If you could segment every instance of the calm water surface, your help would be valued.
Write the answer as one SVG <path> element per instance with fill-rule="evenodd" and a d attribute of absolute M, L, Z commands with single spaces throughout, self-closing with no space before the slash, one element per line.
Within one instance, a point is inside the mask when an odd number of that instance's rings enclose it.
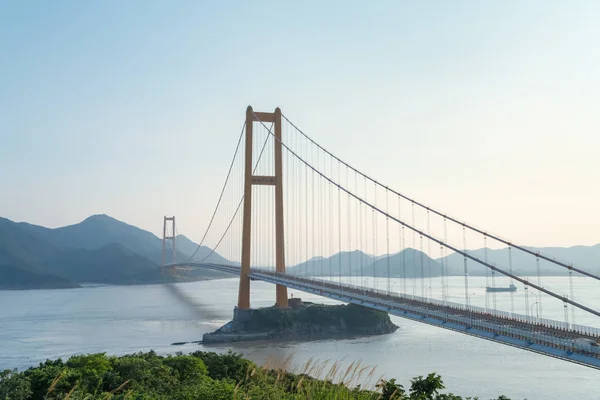
<path fill-rule="evenodd" d="M 76 353 L 105 352 L 112 354 L 122 354 L 153 349 L 160 353 L 201 350 L 227 351 L 228 346 L 212 347 L 197 345 L 171 346 L 172 342 L 200 340 L 203 333 L 212 331 L 230 319 L 237 296 L 237 279 L 179 284 L 179 288 L 199 306 L 193 307 L 162 285 L 118 287 L 112 286 L 59 290 L 0 291 L 0 369 L 17 367 L 22 369 L 49 358 L 66 357 Z M 391 317 L 400 329 L 393 334 L 376 337 L 341 340 L 326 340 L 304 343 L 267 343 L 237 344 L 232 347 L 257 362 L 276 364 L 293 355 L 293 365 L 302 366 L 310 359 L 348 363 L 359 360 L 365 365 L 377 366 L 376 378 L 382 375 L 395 378 L 406 386 L 412 377 L 435 371 L 441 374 L 449 391 L 465 396 L 476 395 L 485 400 L 503 394 L 515 399 L 600 399 L 600 372 L 554 359 L 399 318 Z M 580 278 L 575 281 L 576 294 L 588 304 L 600 309 L 600 296 L 593 281 Z M 252 282 L 252 305 L 256 307 L 271 305 L 274 300 L 274 286 L 263 282 Z M 469 298 L 474 305 L 485 305 L 485 278 L 472 277 Z M 564 310 L 561 302 L 542 298 L 543 317 L 564 320 Z M 536 314 L 538 310 L 537 296 L 531 295 L 526 303 L 522 287 L 514 296 L 515 311 L 523 313 L 526 305 Z M 449 280 L 450 301 L 464 301 L 463 278 L 454 277 Z M 569 293 L 568 279 L 556 277 L 545 277 L 544 285 Z M 496 296 L 498 307 L 510 311 L 510 294 L 503 293 Z M 598 319 L 575 313 L 576 322 L 600 327 Z M 326 303 L 334 301 L 294 291 L 295 297 Z M 409 293 L 420 294 L 421 284 L 419 279 L 406 284 Z M 435 279 L 426 293 L 440 299 L 441 289 Z M 383 289 L 387 285 L 383 280 L 375 281 L 371 278 L 367 283 Z M 392 289 L 402 289 L 402 283 L 394 280 Z M 499 280 L 498 285 L 509 284 Z"/>

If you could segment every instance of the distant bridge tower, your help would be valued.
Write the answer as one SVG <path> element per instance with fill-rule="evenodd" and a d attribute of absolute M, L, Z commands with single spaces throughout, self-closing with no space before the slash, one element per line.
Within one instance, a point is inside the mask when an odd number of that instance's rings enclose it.
<path fill-rule="evenodd" d="M 171 244 L 171 259 L 169 263 L 176 263 L 176 243 L 175 245 L 176 237 L 176 229 L 175 216 L 170 217 L 164 216 L 163 227 L 162 250 L 162 269 L 167 263 L 167 250 L 166 245 L 168 240 Z M 168 229 L 168 225 L 170 225 L 170 230 Z"/>
<path fill-rule="evenodd" d="M 285 273 L 284 239 L 282 167 L 282 147 L 281 140 L 282 136 L 281 111 L 278 107 L 274 113 L 253 112 L 252 106 L 248 106 L 246 112 L 246 121 L 245 130 L 246 134 L 245 153 L 245 167 L 243 222 L 241 268 L 238 301 L 238 309 L 250 309 L 250 281 L 251 239 L 252 185 L 270 185 L 275 186 L 275 224 L 276 272 Z M 275 176 L 254 176 L 252 163 L 253 157 L 253 121 L 269 122 L 274 124 L 275 137 L 274 143 Z M 280 285 L 276 285 L 276 306 L 284 309 L 288 307 L 287 287 Z"/>

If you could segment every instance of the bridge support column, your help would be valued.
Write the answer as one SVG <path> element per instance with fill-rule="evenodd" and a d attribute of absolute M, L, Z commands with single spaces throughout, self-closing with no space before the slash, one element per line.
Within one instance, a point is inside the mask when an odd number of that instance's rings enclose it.
<path fill-rule="evenodd" d="M 275 186 L 275 216 L 276 264 L 276 272 L 285 273 L 284 225 L 283 216 L 283 193 L 281 127 L 281 111 L 278 107 L 274 113 L 255 113 L 251 106 L 247 107 L 246 114 L 245 167 L 244 197 L 243 218 L 241 270 L 238 298 L 238 309 L 250 309 L 250 284 L 251 236 L 252 212 L 252 185 L 270 185 Z M 274 144 L 275 176 L 254 176 L 252 161 L 253 150 L 252 141 L 253 125 L 254 121 L 270 122 L 274 123 L 275 135 Z M 281 308 L 288 307 L 287 287 L 280 285 L 276 285 L 276 305 Z"/>
<path fill-rule="evenodd" d="M 251 226 L 252 198 L 252 173 L 253 167 L 252 163 L 253 125 L 254 117 L 252 107 L 249 105 L 246 111 L 245 142 L 245 167 L 243 219 L 242 244 L 241 268 L 238 299 L 238 308 L 243 309 L 250 309 L 250 285 L 249 272 L 250 274 Z"/>

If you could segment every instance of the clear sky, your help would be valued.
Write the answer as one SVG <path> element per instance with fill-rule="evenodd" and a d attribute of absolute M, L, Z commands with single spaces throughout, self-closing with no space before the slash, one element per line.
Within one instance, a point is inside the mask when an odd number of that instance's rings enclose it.
<path fill-rule="evenodd" d="M 257 110 L 271 111 L 278 106 L 305 131 L 346 160 L 385 183 L 445 211 L 523 244 L 563 246 L 600 243 L 600 1 L 314 1 L 292 2 L 270 1 L 10 1 L 0 2 L 0 216 L 53 227 L 79 222 L 91 214 L 104 213 L 159 234 L 163 215 L 176 214 L 180 232 L 199 241 L 218 195 L 249 103 Z"/>

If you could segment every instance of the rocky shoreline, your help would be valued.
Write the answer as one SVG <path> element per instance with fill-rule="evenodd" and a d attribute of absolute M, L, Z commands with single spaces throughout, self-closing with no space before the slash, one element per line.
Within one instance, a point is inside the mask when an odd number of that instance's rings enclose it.
<path fill-rule="evenodd" d="M 395 332 L 398 328 L 390 319 L 387 313 L 352 304 L 344 305 L 327 305 L 306 303 L 297 298 L 290 300 L 290 307 L 286 309 L 281 309 L 273 307 L 245 310 L 234 309 L 234 319 L 214 332 L 205 334 L 203 338 L 203 344 L 246 341 L 283 340 L 312 340 L 328 338 L 341 338 L 387 334 Z"/>

